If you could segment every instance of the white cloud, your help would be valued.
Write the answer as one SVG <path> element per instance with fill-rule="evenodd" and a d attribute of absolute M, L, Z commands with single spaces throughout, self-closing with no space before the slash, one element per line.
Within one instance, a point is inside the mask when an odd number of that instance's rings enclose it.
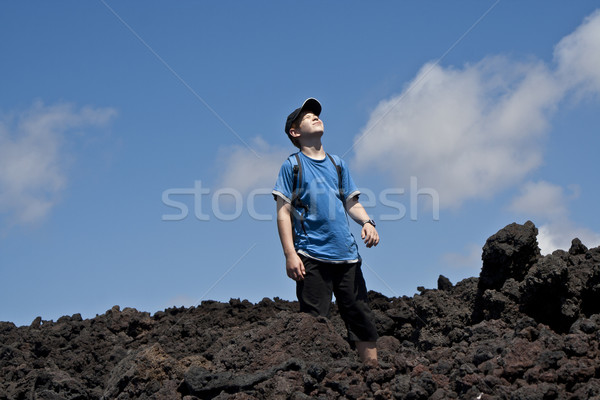
<path fill-rule="evenodd" d="M 280 167 L 287 157 L 293 152 L 288 148 L 284 148 L 270 145 L 260 137 L 255 137 L 250 144 L 254 152 L 244 147 L 236 145 L 220 149 L 218 159 L 220 160 L 219 165 L 222 172 L 219 181 L 219 186 L 223 188 L 231 188 L 245 194 L 255 189 L 272 189 L 275 183 Z"/>
<path fill-rule="evenodd" d="M 561 40 L 555 51 L 556 68 L 552 70 L 542 62 L 534 61 L 525 63 L 512 61 L 502 57 L 489 57 L 477 63 L 459 68 L 446 68 L 433 64 L 425 64 L 402 93 L 380 103 L 372 113 L 367 125 L 355 139 L 354 161 L 361 170 L 376 167 L 392 176 L 395 184 L 405 187 L 410 176 L 417 176 L 422 185 L 437 189 L 442 207 L 458 207 L 468 199 L 487 198 L 502 190 L 519 184 L 525 176 L 540 165 L 543 157 L 542 141 L 549 128 L 549 117 L 568 91 L 585 82 L 589 90 L 600 91 L 600 11 L 591 15 L 575 32 Z"/>
<path fill-rule="evenodd" d="M 563 38 L 555 48 L 554 57 L 559 66 L 558 72 L 560 76 L 567 84 L 572 86 L 577 85 L 584 91 L 600 91 L 600 10 L 597 10 L 585 19 L 583 23 L 571 34 Z"/>
<path fill-rule="evenodd" d="M 355 161 L 361 169 L 374 165 L 392 174 L 397 184 L 404 186 L 409 176 L 417 176 L 422 185 L 436 189 L 440 195 L 441 207 L 456 207 L 469 198 L 487 197 L 521 179 L 540 164 L 542 156 L 539 140 L 548 125 L 547 116 L 560 97 L 560 91 L 550 72 L 540 63 L 516 64 L 497 57 L 487 59 L 459 70 L 432 65 L 425 65 L 406 91 L 398 96 L 382 103 L 375 109 L 365 130 L 365 140 L 357 139 Z"/>
<path fill-rule="evenodd" d="M 543 254 L 551 254 L 555 249 L 569 250 L 572 239 L 579 238 L 583 244 L 590 248 L 600 246 L 600 234 L 583 227 L 576 226 L 573 222 L 567 219 L 561 219 L 548 222 L 547 224 L 541 225 L 538 229 L 538 244 Z"/>
<path fill-rule="evenodd" d="M 567 197 L 562 187 L 545 181 L 538 182 L 527 182 L 522 186 L 520 195 L 514 199 L 510 207 L 511 210 L 524 214 L 550 219 L 557 219 L 566 217 L 568 212 L 567 201 Z"/>
<path fill-rule="evenodd" d="M 87 106 L 78 110 L 72 105 L 62 104 L 47 106 L 38 101 L 29 109 L 21 113 L 12 113 L 0 115 L 0 214 L 7 214 L 14 223 L 32 223 L 44 218 L 56 203 L 67 182 L 65 161 L 68 157 L 63 146 L 67 138 L 66 133 L 72 129 L 99 125 L 107 122 L 116 112 L 112 109 L 95 109 Z"/>
<path fill-rule="evenodd" d="M 578 226 L 568 217 L 568 202 L 579 195 L 579 188 L 575 186 L 571 188 L 572 192 L 569 196 L 562 187 L 543 181 L 539 182 L 528 182 L 523 185 L 520 195 L 511 202 L 510 209 L 529 218 L 535 217 L 544 223 L 538 227 L 538 244 L 543 254 L 548 254 L 557 249 L 569 250 L 572 239 L 578 237 L 587 247 L 595 247 L 600 245 L 600 235 L 586 228 Z"/>

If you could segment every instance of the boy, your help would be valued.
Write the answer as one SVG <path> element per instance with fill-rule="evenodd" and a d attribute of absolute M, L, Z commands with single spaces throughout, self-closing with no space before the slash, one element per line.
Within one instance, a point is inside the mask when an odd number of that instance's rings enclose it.
<path fill-rule="evenodd" d="M 300 151 L 290 156 L 282 165 L 273 193 L 277 203 L 277 219 L 278 231 L 286 259 L 286 270 L 289 277 L 297 282 L 297 295 L 300 305 L 300 311 L 316 316 L 328 316 L 333 291 L 342 317 L 348 330 L 348 340 L 355 343 L 360 359 L 367 365 L 377 366 L 377 352 L 375 344 L 378 337 L 371 312 L 367 302 L 367 291 L 361 269 L 361 260 L 356 242 L 349 229 L 347 215 L 362 226 L 361 237 L 368 248 L 378 245 L 379 237 L 374 223 L 358 200 L 359 192 L 350 176 L 347 166 L 339 157 L 329 155 L 324 151 L 321 141 L 324 130 L 323 122 L 319 118 L 322 107 L 316 99 L 310 98 L 288 116 L 284 130 L 292 142 Z"/>

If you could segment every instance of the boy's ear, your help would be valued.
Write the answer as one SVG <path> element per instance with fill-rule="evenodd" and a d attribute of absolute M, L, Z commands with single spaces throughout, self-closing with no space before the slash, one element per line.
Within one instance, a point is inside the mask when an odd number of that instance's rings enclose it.
<path fill-rule="evenodd" d="M 298 132 L 295 128 L 291 128 L 289 132 L 292 137 L 298 137 L 300 136 L 300 132 Z"/>

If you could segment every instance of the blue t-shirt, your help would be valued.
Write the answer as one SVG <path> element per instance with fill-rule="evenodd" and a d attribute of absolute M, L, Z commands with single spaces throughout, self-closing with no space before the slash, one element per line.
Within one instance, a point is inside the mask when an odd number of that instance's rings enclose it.
<path fill-rule="evenodd" d="M 308 213 L 301 209 L 293 209 L 293 224 L 294 244 L 297 252 L 309 257 L 328 262 L 357 262 L 360 258 L 355 238 L 350 232 L 347 215 L 340 197 L 338 182 L 338 174 L 335 166 L 327 156 L 321 160 L 312 159 L 301 152 L 297 152 L 301 160 L 302 180 L 299 190 L 299 197 L 303 204 L 308 205 Z M 281 197 L 286 203 L 291 203 L 293 184 L 293 166 L 297 163 L 293 153 L 282 165 L 272 195 Z M 344 161 L 337 156 L 333 156 L 334 160 L 342 169 L 342 191 L 346 200 L 360 193 L 350 176 L 349 171 Z M 304 215 L 304 230 L 299 215 Z"/>

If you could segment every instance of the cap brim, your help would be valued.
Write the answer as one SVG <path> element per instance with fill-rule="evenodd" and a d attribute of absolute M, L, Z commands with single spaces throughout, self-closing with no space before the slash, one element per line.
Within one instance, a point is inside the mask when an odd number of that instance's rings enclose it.
<path fill-rule="evenodd" d="M 313 113 L 318 116 L 319 116 L 322 110 L 322 107 L 318 100 L 314 98 L 309 98 L 307 99 L 306 99 L 301 107 L 300 112 L 307 111 L 309 111 Z"/>

